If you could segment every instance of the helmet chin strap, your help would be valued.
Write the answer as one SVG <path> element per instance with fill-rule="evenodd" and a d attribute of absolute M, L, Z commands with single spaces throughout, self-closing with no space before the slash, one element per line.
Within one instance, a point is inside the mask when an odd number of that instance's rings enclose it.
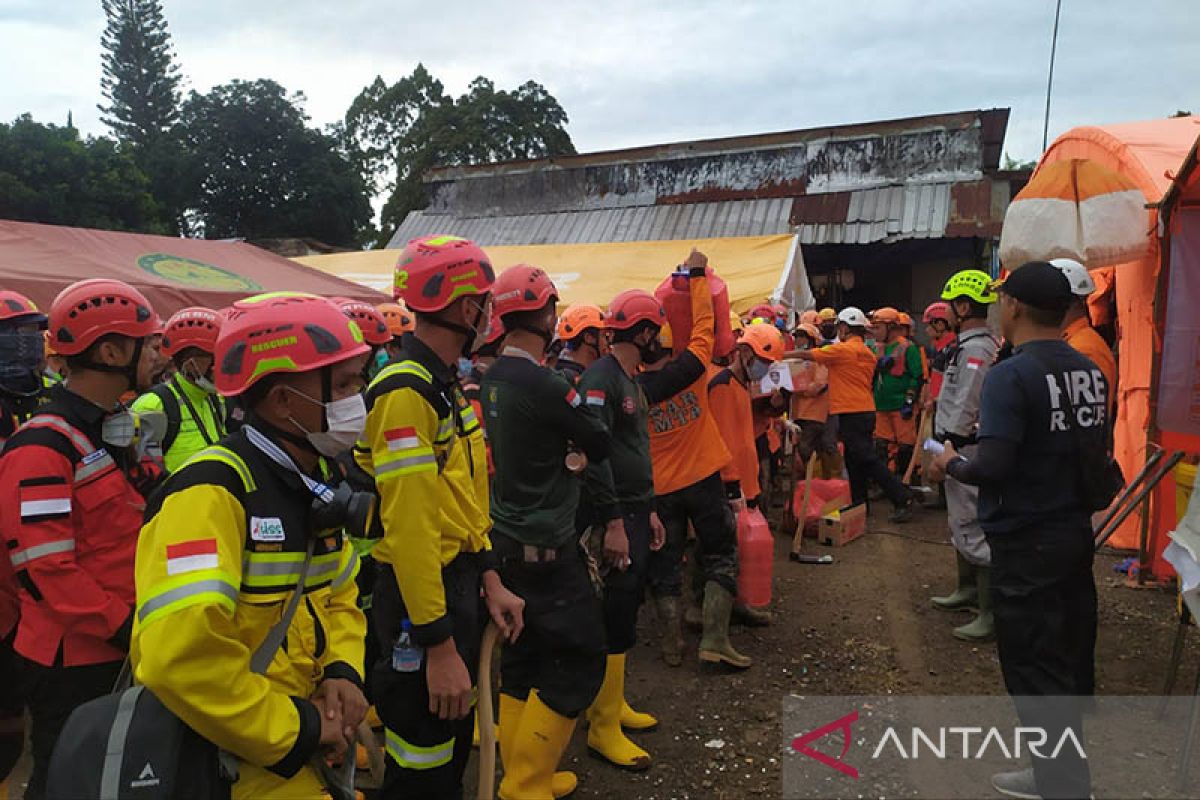
<path fill-rule="evenodd" d="M 112 365 L 91 361 L 85 364 L 85 369 L 125 376 L 127 383 L 127 390 L 138 390 L 138 370 L 145 343 L 144 338 L 138 338 L 133 341 L 135 342 L 133 355 L 129 363 L 125 365 Z"/>

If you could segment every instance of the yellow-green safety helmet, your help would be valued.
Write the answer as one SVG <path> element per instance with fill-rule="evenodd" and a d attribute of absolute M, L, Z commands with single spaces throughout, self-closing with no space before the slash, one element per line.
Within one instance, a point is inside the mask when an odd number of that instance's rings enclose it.
<path fill-rule="evenodd" d="M 992 288 L 993 279 L 985 272 L 977 269 L 967 269 L 959 272 L 950 277 L 946 283 L 941 294 L 941 299 L 945 301 L 952 301 L 959 298 L 967 297 L 981 304 L 991 304 L 997 301 L 997 295 Z"/>

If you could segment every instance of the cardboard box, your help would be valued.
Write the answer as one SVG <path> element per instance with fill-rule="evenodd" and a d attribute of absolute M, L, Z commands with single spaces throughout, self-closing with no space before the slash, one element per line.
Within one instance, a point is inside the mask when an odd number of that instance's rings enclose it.
<path fill-rule="evenodd" d="M 820 543 L 828 546 L 841 547 L 860 537 L 866 532 L 867 520 L 867 511 L 865 503 L 853 506 L 847 506 L 831 514 L 826 515 L 821 518 L 818 535 Z"/>

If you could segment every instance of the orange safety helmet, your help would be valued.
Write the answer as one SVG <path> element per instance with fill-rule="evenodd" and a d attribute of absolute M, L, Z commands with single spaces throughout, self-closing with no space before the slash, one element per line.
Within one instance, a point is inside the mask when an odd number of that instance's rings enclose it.
<path fill-rule="evenodd" d="M 540 268 L 524 264 L 519 264 L 505 270 L 496 280 L 492 287 L 493 301 L 493 312 L 498 318 L 513 313 L 542 309 L 549 301 L 558 299 L 557 289 L 547 273 Z"/>
<path fill-rule="evenodd" d="M 51 306 L 49 317 L 49 328 L 52 346 L 61 356 L 75 356 L 83 353 L 102 336 L 109 334 L 119 334 L 135 339 L 142 339 L 161 332 L 162 322 L 154 312 L 149 302 L 141 292 L 124 282 L 110 279 L 88 279 L 69 286 L 58 295 Z"/>
<path fill-rule="evenodd" d="M 872 312 L 870 321 L 874 324 L 884 324 L 895 325 L 900 324 L 901 320 L 900 312 L 891 307 L 883 307 Z"/>
<path fill-rule="evenodd" d="M 197 348 L 210 355 L 214 353 L 222 318 L 213 310 L 202 307 L 189 307 L 176 312 L 166 323 L 161 344 L 161 352 L 166 356 L 172 358 L 187 348 Z"/>
<path fill-rule="evenodd" d="M 48 319 L 30 299 L 15 291 L 5 290 L 0 292 L 0 323 L 25 324 L 35 324 L 44 330 L 48 323 Z"/>
<path fill-rule="evenodd" d="M 411 240 L 403 250 L 395 266 L 393 298 L 404 300 L 407 307 L 416 312 L 433 313 L 443 310 L 460 297 L 487 294 L 495 281 L 495 275 L 489 256 L 471 240 L 449 235 L 434 235 Z"/>
<path fill-rule="evenodd" d="M 334 301 L 346 316 L 354 320 L 358 325 L 367 344 L 373 347 L 385 345 L 391 341 L 392 335 L 388 327 L 386 319 L 380 311 L 366 302 L 337 297 Z"/>
<path fill-rule="evenodd" d="M 603 330 L 606 326 L 603 312 L 598 306 L 582 304 L 571 306 L 564 310 L 558 321 L 556 332 L 557 338 L 563 341 L 571 341 L 590 329 Z"/>
<path fill-rule="evenodd" d="M 782 360 L 785 348 L 785 343 L 781 332 L 773 325 L 769 323 L 753 323 L 744 329 L 743 334 L 738 343 L 748 345 L 758 357 L 773 362 Z"/>
<path fill-rule="evenodd" d="M 819 314 L 816 310 L 810 309 L 801 313 L 799 319 L 799 324 L 802 325 L 807 324 L 816 326 L 820 324 L 821 319 Z"/>
<path fill-rule="evenodd" d="M 216 343 L 215 358 L 217 365 L 215 382 L 220 395 L 230 397 L 242 394 L 264 376 L 277 373 L 302 373 L 322 368 L 371 352 L 358 325 L 331 301 L 309 294 L 277 291 L 236 301 L 227 311 Z"/>
<path fill-rule="evenodd" d="M 376 307 L 383 317 L 390 333 L 394 338 L 415 330 L 415 319 L 402 303 L 396 302 L 382 303 Z"/>
<path fill-rule="evenodd" d="M 613 330 L 628 330 L 643 321 L 648 321 L 660 327 L 666 323 L 666 313 L 661 303 L 651 293 L 638 289 L 631 289 L 622 292 L 616 296 L 610 304 L 605 320 L 607 328 Z"/>
<path fill-rule="evenodd" d="M 807 322 L 803 322 L 797 327 L 797 331 L 805 334 L 811 339 L 814 345 L 819 344 L 822 340 L 822 336 L 817 326 L 814 324 Z"/>
<path fill-rule="evenodd" d="M 899 325 L 902 327 L 907 327 L 911 329 L 913 326 L 913 319 L 907 312 L 899 312 Z"/>

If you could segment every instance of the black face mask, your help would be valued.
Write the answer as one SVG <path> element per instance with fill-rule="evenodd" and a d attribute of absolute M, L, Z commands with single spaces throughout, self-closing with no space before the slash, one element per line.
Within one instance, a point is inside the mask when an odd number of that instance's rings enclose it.
<path fill-rule="evenodd" d="M 0 390 L 11 395 L 29 397 L 41 391 L 42 385 L 40 370 L 44 349 L 44 339 L 40 331 L 28 331 L 10 330 L 0 332 Z"/>
<path fill-rule="evenodd" d="M 638 345 L 638 349 L 642 362 L 646 364 L 654 364 L 666 357 L 667 351 L 660 342 L 658 336 L 654 336 L 645 344 Z"/>

